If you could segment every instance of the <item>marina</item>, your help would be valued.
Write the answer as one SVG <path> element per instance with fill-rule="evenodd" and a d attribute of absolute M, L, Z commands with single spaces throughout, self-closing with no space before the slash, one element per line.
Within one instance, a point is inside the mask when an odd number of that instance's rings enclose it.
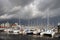
<path fill-rule="evenodd" d="M 60 40 L 60 0 L 0 0 L 0 40 Z"/>
<path fill-rule="evenodd" d="M 44 28 L 40 29 L 39 27 L 22 27 L 16 23 L 13 25 L 11 26 L 13 27 L 4 27 L 0 29 L 0 32 L 2 32 L 8 35 L 31 35 L 31 36 L 35 35 L 39 35 L 39 37 L 44 37 L 44 36 L 52 38 L 56 37 L 59 37 L 60 37 L 60 34 L 58 29 L 60 28 L 54 28 L 50 29 L 46 30 L 48 29 L 42 29 Z M 59 23 L 57 27 L 60 27 Z M 55 35 L 58 34 L 59 33 L 59 36 L 57 35 L 57 36 Z M 8 24 L 8 26 L 9 26 L 9 25 Z"/>

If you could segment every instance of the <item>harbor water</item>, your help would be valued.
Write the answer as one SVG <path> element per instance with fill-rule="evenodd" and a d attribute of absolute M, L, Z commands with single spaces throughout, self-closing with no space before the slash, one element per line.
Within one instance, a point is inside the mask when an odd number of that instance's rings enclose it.
<path fill-rule="evenodd" d="M 60 40 L 60 38 L 55 38 L 45 37 L 41 37 L 38 35 L 23 35 L 17 34 L 19 35 L 11 34 L 0 33 L 0 40 Z"/>

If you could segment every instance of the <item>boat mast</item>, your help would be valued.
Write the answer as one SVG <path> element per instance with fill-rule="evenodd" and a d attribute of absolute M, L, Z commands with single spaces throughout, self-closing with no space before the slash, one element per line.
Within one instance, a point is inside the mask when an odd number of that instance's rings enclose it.
<path fill-rule="evenodd" d="M 49 13 L 47 13 L 47 28 L 49 25 Z"/>
<path fill-rule="evenodd" d="M 20 17 L 22 16 L 19 16 L 19 26 L 21 29 L 20 21 Z"/>
<path fill-rule="evenodd" d="M 49 26 L 49 7 L 47 10 L 47 17 L 46 15 L 47 19 L 47 30 Z"/>

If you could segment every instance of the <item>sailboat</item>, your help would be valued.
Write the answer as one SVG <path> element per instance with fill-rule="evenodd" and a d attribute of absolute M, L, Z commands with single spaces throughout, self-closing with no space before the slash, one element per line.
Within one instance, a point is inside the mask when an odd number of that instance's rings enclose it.
<path fill-rule="evenodd" d="M 46 36 L 52 37 L 53 38 L 56 32 L 55 32 L 51 29 L 49 30 L 48 26 L 49 28 L 49 13 L 47 13 L 47 24 L 45 30 L 45 31 L 40 33 L 41 37 Z M 49 12 L 49 9 L 46 10 Z"/>

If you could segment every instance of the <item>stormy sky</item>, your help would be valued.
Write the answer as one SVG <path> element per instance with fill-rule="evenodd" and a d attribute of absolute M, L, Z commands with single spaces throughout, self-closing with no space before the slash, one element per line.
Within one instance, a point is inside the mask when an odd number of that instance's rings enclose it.
<path fill-rule="evenodd" d="M 60 18 L 60 0 L 0 0 L 0 19 L 10 19 L 15 18 L 26 19 L 30 19 L 39 18 L 40 17 L 42 19 L 46 19 L 49 15 L 49 18 L 51 18 L 51 21 L 55 21 L 53 20 L 52 19 L 52 18 L 55 19 L 59 18 L 58 19 Z M 57 21 L 59 20 L 56 20 L 56 22 Z M 48 15 L 48 16 L 47 17 L 47 15 Z"/>

